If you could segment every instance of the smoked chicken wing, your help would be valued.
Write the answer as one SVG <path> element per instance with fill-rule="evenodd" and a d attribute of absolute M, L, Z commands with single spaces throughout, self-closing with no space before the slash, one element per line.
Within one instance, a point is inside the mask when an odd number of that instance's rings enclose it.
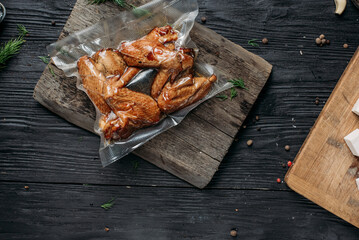
<path fill-rule="evenodd" d="M 168 114 L 181 109 L 194 103 L 206 96 L 210 90 L 212 83 L 216 81 L 216 76 L 214 75 L 208 78 L 202 77 L 194 77 L 190 74 L 186 76 L 179 79 L 172 83 L 168 82 L 163 89 L 158 99 L 158 105 L 161 111 Z"/>
<path fill-rule="evenodd" d="M 95 61 L 87 56 L 82 56 L 77 63 L 79 74 L 81 77 L 83 86 L 86 90 L 87 94 L 94 104 L 102 114 L 108 114 L 111 110 L 107 104 L 102 96 L 103 91 L 104 87 L 104 83 L 106 82 L 106 78 L 103 73 L 98 70 L 95 66 Z"/>
<path fill-rule="evenodd" d="M 104 127 L 103 130 L 107 139 L 118 139 L 127 138 L 134 130 L 153 125 L 159 122 L 161 114 L 160 110 L 157 105 L 156 101 L 148 95 L 130 90 L 126 88 L 120 88 L 111 96 L 107 96 L 106 100 L 109 105 L 117 117 L 118 118 L 110 119 L 111 123 L 106 128 L 106 124 L 103 124 Z"/>

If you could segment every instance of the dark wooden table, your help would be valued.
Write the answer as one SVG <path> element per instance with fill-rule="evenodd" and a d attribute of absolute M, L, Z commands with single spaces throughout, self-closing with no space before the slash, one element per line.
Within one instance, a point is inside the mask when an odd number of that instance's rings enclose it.
<path fill-rule="evenodd" d="M 242 129 L 211 184 L 203 190 L 199 190 L 133 155 L 127 157 L 106 168 L 102 168 L 98 156 L 98 137 L 67 122 L 45 109 L 32 98 L 33 89 L 45 66 L 37 57 L 47 54 L 45 47 L 56 40 L 76 0 L 0 0 L 8 9 L 6 20 L 0 26 L 0 39 L 2 43 L 17 35 L 16 24 L 24 24 L 30 33 L 21 53 L 8 62 L 8 67 L 0 73 L 0 239 L 354 239 L 359 239 L 359 230 L 289 189 L 285 183 L 277 184 L 276 179 L 283 178 L 287 170 L 281 165 L 294 158 L 334 87 L 359 43 L 359 12 L 350 1 L 343 16 L 334 16 L 334 1 L 257 0 L 253 1 L 217 0 L 199 0 L 200 10 L 198 22 L 203 15 L 207 18 L 206 26 L 264 58 L 273 65 L 273 73 L 246 121 L 246 128 Z M 317 47 L 313 40 L 323 32 L 331 42 L 329 46 Z M 251 39 L 262 39 L 269 38 L 269 44 L 252 47 L 247 42 Z M 115 197 L 115 203 L 110 210 L 103 210 L 100 205 Z M 238 230 L 238 236 L 233 238 L 228 234 L 233 228 Z M 247 139 L 253 139 L 254 145 L 249 148 L 246 144 Z M 283 149 L 286 144 L 292 146 L 288 152 Z M 344 43 L 350 44 L 348 49 L 343 48 Z M 319 104 L 314 103 L 318 96 Z"/>

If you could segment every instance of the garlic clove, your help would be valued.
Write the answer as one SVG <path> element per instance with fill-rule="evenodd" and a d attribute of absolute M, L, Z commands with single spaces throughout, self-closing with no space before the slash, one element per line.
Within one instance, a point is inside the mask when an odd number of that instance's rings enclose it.
<path fill-rule="evenodd" d="M 344 11 L 346 7 L 347 1 L 348 0 L 334 0 L 336 7 L 335 14 L 341 15 Z"/>

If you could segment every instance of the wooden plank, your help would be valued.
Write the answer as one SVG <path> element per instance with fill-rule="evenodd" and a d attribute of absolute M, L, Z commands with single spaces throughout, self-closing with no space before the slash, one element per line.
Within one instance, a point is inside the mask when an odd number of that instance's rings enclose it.
<path fill-rule="evenodd" d="M 157 137 L 155 142 L 159 145 L 167 147 L 159 148 L 154 145 L 146 144 L 133 152 L 160 167 L 198 187 L 202 188 L 208 184 L 217 170 L 220 163 L 227 152 L 236 133 L 264 85 L 269 76 L 272 66 L 261 58 L 245 50 L 217 34 L 213 31 L 196 23 L 190 35 L 200 48 L 199 61 L 208 62 L 219 68 L 229 78 L 242 77 L 249 87 L 249 91 L 242 91 L 234 101 L 221 102 L 217 99 L 210 100 L 209 104 L 212 111 L 208 112 L 206 107 L 198 108 L 195 113 L 187 115 L 187 121 L 194 124 L 185 124 Z M 69 121 L 92 132 L 95 114 L 94 110 L 85 94 L 75 88 L 75 79 L 67 78 L 57 69 L 54 78 L 46 67 L 34 91 L 34 98 L 47 108 Z M 73 32 L 88 26 L 99 20 L 103 16 L 109 16 L 119 13 L 119 9 L 110 4 L 100 6 L 89 6 L 86 0 L 78 0 L 60 36 L 62 38 Z M 204 164 L 200 161 L 193 161 L 198 158 L 198 152 L 205 154 L 208 162 Z M 176 140 L 177 136 L 182 139 L 182 144 L 174 144 L 166 145 L 171 137 Z M 208 167 L 205 172 L 199 173 L 196 169 L 201 169 L 203 165 Z M 162 164 L 162 160 L 157 157 L 161 156 L 166 164 Z M 174 159 L 173 152 L 179 153 Z M 209 136 L 217 136 L 208 141 Z M 201 145 L 197 142 L 202 138 Z M 216 160 L 219 164 L 213 164 Z M 57 68 L 53 65 L 53 69 Z"/>
<path fill-rule="evenodd" d="M 340 219 L 302 197 L 287 191 L 229 190 L 199 190 L 190 188 L 120 187 L 116 186 L 24 183 L 1 183 L 0 191 L 8 194 L 0 194 L 0 239 L 7 239 L 134 239 L 154 239 L 158 240 L 177 239 L 231 239 L 229 232 L 235 227 L 238 231 L 238 239 L 276 239 L 280 240 L 291 239 L 303 240 L 316 238 L 321 239 L 340 239 L 353 240 L 357 239 L 359 229 L 353 228 Z M 114 197 L 116 198 L 111 209 L 105 210 L 99 207 Z M 29 186 L 28 192 L 24 188 L 25 184 Z M 109 232 L 105 232 L 105 227 L 109 227 Z"/>
<path fill-rule="evenodd" d="M 297 156 L 294 165 L 289 171 L 286 176 L 286 181 L 289 187 L 321 206 L 342 218 L 357 227 L 359 227 L 359 192 L 355 183 L 355 179 L 359 177 L 359 161 L 351 152 L 344 142 L 344 137 L 354 130 L 359 128 L 359 121 L 358 116 L 351 112 L 352 107 L 359 97 L 358 84 L 359 86 L 359 48 L 358 48 L 322 111 L 312 130 L 308 136 Z"/>

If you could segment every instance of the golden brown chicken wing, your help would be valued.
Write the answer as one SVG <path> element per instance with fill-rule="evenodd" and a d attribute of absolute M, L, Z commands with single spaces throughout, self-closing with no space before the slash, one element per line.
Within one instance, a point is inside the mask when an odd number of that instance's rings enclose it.
<path fill-rule="evenodd" d="M 168 114 L 181 109 L 201 99 L 207 95 L 210 90 L 212 83 L 216 81 L 216 76 L 214 75 L 208 78 L 202 77 L 197 77 L 193 78 L 192 74 L 188 74 L 188 75 L 179 79 L 172 83 L 168 82 L 163 89 L 158 99 L 158 105 L 161 111 Z"/>
<path fill-rule="evenodd" d="M 92 57 L 92 58 L 96 64 L 95 65 L 97 69 L 101 72 L 107 77 L 113 75 L 122 75 L 127 67 L 127 66 L 121 55 L 121 54 L 118 50 L 114 50 L 110 48 L 106 48 L 108 49 L 102 49 L 95 53 Z"/>
<path fill-rule="evenodd" d="M 111 110 L 107 104 L 102 96 L 103 91 L 104 87 L 104 83 L 107 81 L 103 73 L 98 70 L 95 66 L 95 62 L 87 56 L 82 56 L 79 60 L 77 64 L 79 73 L 81 77 L 83 85 L 88 95 L 94 104 L 99 110 L 103 114 L 108 114 Z"/>
<path fill-rule="evenodd" d="M 120 88 L 115 91 L 113 95 L 106 97 L 106 101 L 116 115 L 118 119 L 111 120 L 109 127 L 105 127 L 104 130 L 106 139 L 112 138 L 112 139 L 116 138 L 120 139 L 128 137 L 134 130 L 155 124 L 160 120 L 161 113 L 159 109 L 155 100 L 149 96 L 145 94 L 133 91 L 126 88 Z"/>

